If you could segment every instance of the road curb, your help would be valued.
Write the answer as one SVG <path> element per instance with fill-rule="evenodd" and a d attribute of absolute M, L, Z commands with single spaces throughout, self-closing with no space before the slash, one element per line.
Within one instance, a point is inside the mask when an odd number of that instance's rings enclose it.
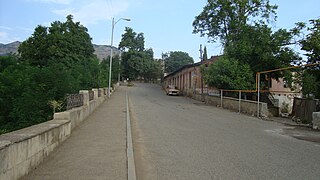
<path fill-rule="evenodd" d="M 130 115 L 128 101 L 128 95 L 126 90 L 126 113 L 127 131 L 126 130 L 127 136 L 127 179 L 130 180 L 136 180 L 136 175 L 134 159 L 133 147 L 132 138 L 131 126 Z"/>

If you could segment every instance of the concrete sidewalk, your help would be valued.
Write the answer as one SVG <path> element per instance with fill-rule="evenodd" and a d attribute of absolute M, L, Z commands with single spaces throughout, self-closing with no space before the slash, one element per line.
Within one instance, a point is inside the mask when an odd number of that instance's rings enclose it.
<path fill-rule="evenodd" d="M 126 102 L 125 87 L 119 87 L 113 94 L 111 98 L 107 100 L 78 127 L 72 132 L 71 136 L 46 159 L 44 161 L 38 168 L 31 172 L 26 176 L 22 178 L 23 180 L 48 179 L 120 179 L 122 180 L 127 179 L 127 165 L 126 142 Z"/>

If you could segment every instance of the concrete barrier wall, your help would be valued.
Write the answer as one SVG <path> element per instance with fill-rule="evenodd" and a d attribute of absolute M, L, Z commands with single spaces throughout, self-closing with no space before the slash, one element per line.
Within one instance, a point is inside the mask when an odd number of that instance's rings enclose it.
<path fill-rule="evenodd" d="M 50 154 L 54 149 L 70 135 L 71 131 L 71 125 L 70 120 L 52 120 L 43 123 L 26 128 L 16 131 L 5 134 L 0 136 L 0 179 L 7 180 L 15 180 L 21 177 L 26 174 L 33 169 L 42 162 L 44 158 Z"/>
<path fill-rule="evenodd" d="M 84 94 L 84 105 L 80 107 L 71 109 L 67 111 L 56 113 L 54 115 L 54 119 L 46 122 L 6 134 L 0 135 L 0 180 L 15 180 L 27 174 L 36 167 L 59 145 L 71 135 L 72 130 L 88 117 L 93 111 L 107 99 L 107 95 L 101 94 L 101 96 L 95 95 L 95 100 L 89 101 L 89 91 L 79 91 Z M 93 92 L 98 93 L 97 89 Z"/>
<path fill-rule="evenodd" d="M 240 112 L 243 113 L 256 116 L 257 114 L 257 102 L 255 101 L 245 100 L 241 100 L 240 103 Z M 221 108 L 221 97 L 215 96 L 202 95 L 194 94 L 196 95 L 192 95 L 192 98 L 196 100 L 206 102 L 204 103 L 209 104 L 215 106 L 220 106 Z M 222 107 L 230 110 L 239 112 L 239 99 L 235 98 L 225 97 L 223 97 L 222 102 Z M 267 103 L 261 102 L 259 103 L 259 107 L 260 117 L 268 117 L 269 115 L 268 106 L 267 108 Z"/>
<path fill-rule="evenodd" d="M 315 129 L 320 130 L 320 112 L 313 112 L 313 121 L 312 119 L 313 129 Z"/>
<path fill-rule="evenodd" d="M 80 107 L 71 109 L 67 111 L 56 113 L 54 115 L 54 119 L 60 120 L 61 119 L 69 119 L 71 122 L 71 129 L 73 129 L 76 127 L 83 121 L 98 107 L 104 102 L 107 97 L 107 95 L 103 95 L 99 97 L 98 96 L 98 95 L 94 95 L 95 100 L 89 101 L 89 92 L 87 91 L 82 91 L 79 93 L 84 94 L 84 105 Z M 96 91 L 95 89 L 94 92 L 95 94 L 98 93 L 97 89 Z"/>

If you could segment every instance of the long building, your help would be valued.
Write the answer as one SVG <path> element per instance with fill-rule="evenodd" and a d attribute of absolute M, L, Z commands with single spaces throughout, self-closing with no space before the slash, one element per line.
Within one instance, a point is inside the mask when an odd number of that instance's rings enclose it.
<path fill-rule="evenodd" d="M 203 78 L 201 74 L 201 66 L 202 64 L 205 68 L 206 67 L 210 64 L 211 64 L 217 60 L 218 60 L 219 56 L 212 56 L 209 60 L 203 61 L 197 63 L 191 64 L 186 65 L 169 74 L 164 77 L 164 87 L 166 87 L 169 85 L 173 85 L 177 87 L 183 95 L 187 95 L 191 93 L 203 93 L 201 92 L 207 93 L 208 89 L 208 86 L 204 83 Z"/>

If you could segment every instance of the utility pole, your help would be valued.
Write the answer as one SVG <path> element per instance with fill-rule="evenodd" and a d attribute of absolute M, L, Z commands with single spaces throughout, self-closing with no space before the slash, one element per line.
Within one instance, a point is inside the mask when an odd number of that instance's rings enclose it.
<path fill-rule="evenodd" d="M 122 56 L 122 52 L 120 49 L 119 58 L 119 65 L 118 72 L 119 70 L 118 75 L 118 84 L 120 87 L 120 78 L 121 66 Z"/>
<path fill-rule="evenodd" d="M 113 40 L 114 28 L 117 23 L 121 20 L 130 21 L 130 19 L 128 18 L 122 18 L 116 21 L 115 20 L 113 16 L 112 20 L 112 24 L 111 39 L 111 45 L 110 56 L 109 71 L 109 75 L 108 90 L 108 97 L 110 97 L 111 93 L 111 84 L 112 78 L 111 80 L 112 70 L 112 66 L 113 50 Z"/>
<path fill-rule="evenodd" d="M 200 44 L 200 51 L 199 49 L 200 53 L 200 59 L 202 65 L 203 62 L 203 55 L 202 44 Z M 201 95 L 203 95 L 203 75 L 200 71 L 201 77 L 200 76 L 201 79 Z"/>

